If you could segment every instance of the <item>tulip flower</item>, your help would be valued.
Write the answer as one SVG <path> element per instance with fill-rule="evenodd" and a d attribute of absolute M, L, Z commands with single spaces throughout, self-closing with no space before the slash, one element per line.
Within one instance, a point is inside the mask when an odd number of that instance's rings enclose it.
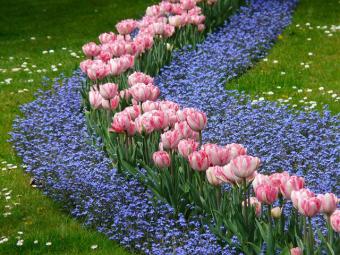
<path fill-rule="evenodd" d="M 119 105 L 120 98 L 117 94 L 115 97 L 108 100 L 107 100 L 103 98 L 102 99 L 102 107 L 107 110 L 113 110 L 117 109 L 117 108 Z"/>
<path fill-rule="evenodd" d="M 185 158 L 189 158 L 188 157 L 192 152 L 196 151 L 199 146 L 199 145 L 195 140 L 191 139 L 187 139 L 185 140 L 181 140 L 178 145 L 178 151 L 181 156 Z"/>
<path fill-rule="evenodd" d="M 233 169 L 234 174 L 240 178 L 246 178 L 252 175 L 260 165 L 260 160 L 259 158 L 246 155 L 241 155 L 243 156 L 239 156 L 230 161 L 231 166 Z"/>
<path fill-rule="evenodd" d="M 99 40 L 101 44 L 106 44 L 111 43 L 115 41 L 117 37 L 113 32 L 108 32 L 110 33 L 103 33 L 99 35 Z"/>
<path fill-rule="evenodd" d="M 191 129 L 186 121 L 180 121 L 182 122 L 177 122 L 174 129 L 179 131 L 180 134 L 182 139 L 186 139 L 192 136 L 192 134 L 193 130 Z M 176 115 L 178 121 L 178 116 L 176 113 Z"/>
<path fill-rule="evenodd" d="M 237 157 L 242 155 L 246 155 L 247 153 L 247 149 L 243 147 L 243 145 L 242 144 L 238 144 L 232 143 L 233 144 L 229 144 L 225 146 L 229 151 L 230 157 L 230 159 L 233 159 Z"/>
<path fill-rule="evenodd" d="M 217 173 L 217 178 L 218 178 L 225 183 L 229 183 L 233 185 L 234 185 L 242 183 L 242 179 L 236 176 L 233 170 L 233 168 L 230 163 L 223 167 L 222 171 Z"/>
<path fill-rule="evenodd" d="M 321 204 L 321 200 L 316 197 L 303 197 L 305 198 L 300 198 L 299 205 L 298 209 L 300 213 L 308 217 L 312 217 L 319 213 L 320 212 Z"/>
<path fill-rule="evenodd" d="M 257 174 L 252 183 L 253 189 L 256 190 L 256 188 L 262 184 L 267 184 L 271 185 L 271 181 L 268 175 L 258 174 Z"/>
<path fill-rule="evenodd" d="M 154 126 L 152 125 L 150 120 L 152 115 L 149 111 L 148 113 L 146 113 L 137 117 L 135 120 L 136 130 L 141 134 L 145 133 L 144 132 L 148 134 L 152 133 L 154 130 Z"/>
<path fill-rule="evenodd" d="M 176 130 L 172 131 L 168 131 L 162 134 L 161 137 L 161 141 L 163 145 L 164 149 L 173 149 L 171 150 L 177 149 L 180 139 L 180 135 L 178 131 Z"/>
<path fill-rule="evenodd" d="M 155 110 L 159 110 L 159 102 L 156 102 L 148 100 L 142 103 L 142 108 L 143 112 L 149 112 Z"/>
<path fill-rule="evenodd" d="M 148 84 L 153 84 L 154 80 L 152 77 L 141 72 L 135 72 L 128 76 L 128 82 L 129 86 L 132 86 L 138 83 L 143 83 L 147 85 Z"/>
<path fill-rule="evenodd" d="M 195 151 L 188 156 L 189 163 L 192 169 L 199 171 L 204 171 L 209 168 L 210 163 L 208 157 L 208 155 L 202 150 L 200 151 Z"/>
<path fill-rule="evenodd" d="M 337 208 L 337 204 L 339 201 L 335 194 L 331 193 L 327 193 L 325 194 L 321 194 L 317 195 L 317 198 L 321 201 L 321 205 L 320 212 L 328 215 L 332 214 Z"/>
<path fill-rule="evenodd" d="M 285 199 L 291 199 L 291 195 L 292 191 L 297 191 L 303 188 L 304 186 L 304 177 L 292 176 L 286 181 L 287 182 L 281 183 L 280 188 L 281 193 Z"/>
<path fill-rule="evenodd" d="M 135 121 L 134 120 L 141 114 L 141 111 L 140 106 L 136 105 L 131 106 L 127 107 L 126 107 L 123 112 L 125 112 L 130 116 L 131 120 Z"/>
<path fill-rule="evenodd" d="M 152 157 L 155 164 L 158 168 L 166 168 L 170 166 L 171 162 L 169 154 L 165 151 L 156 151 L 158 152 L 154 152 Z"/>
<path fill-rule="evenodd" d="M 181 3 L 181 7 L 185 10 L 189 10 L 195 7 L 196 5 L 196 1 L 194 0 L 181 0 L 180 3 Z"/>
<path fill-rule="evenodd" d="M 94 60 L 91 65 L 87 67 L 87 73 L 88 77 L 92 80 L 102 79 L 108 75 L 109 75 L 110 71 L 110 67 L 107 64 L 100 60 Z"/>
<path fill-rule="evenodd" d="M 118 91 L 118 85 L 114 83 L 107 83 L 99 86 L 99 92 L 104 99 L 108 100 L 115 97 L 117 95 Z"/>
<path fill-rule="evenodd" d="M 230 157 L 229 150 L 224 147 L 219 146 L 215 144 L 206 144 L 202 146 L 202 149 L 208 154 L 209 158 L 210 161 L 212 165 L 224 166 L 225 165 L 229 162 Z"/>
<path fill-rule="evenodd" d="M 82 72 L 87 73 L 88 68 L 93 64 L 93 60 L 89 59 L 87 59 L 85 60 L 80 63 L 80 67 L 82 71 Z"/>
<path fill-rule="evenodd" d="M 258 200 L 263 203 L 270 205 L 277 199 L 279 190 L 277 189 L 279 188 L 272 186 L 274 185 L 266 184 L 261 184 L 256 188 L 255 193 Z"/>
<path fill-rule="evenodd" d="M 102 97 L 98 91 L 96 90 L 91 90 L 89 93 L 89 101 L 91 105 L 94 109 L 99 109 L 102 105 Z"/>
<path fill-rule="evenodd" d="M 111 132 L 122 133 L 126 132 L 126 130 L 130 129 L 131 122 L 131 118 L 127 113 L 123 112 L 120 112 L 115 114 L 113 120 L 111 124 L 111 128 L 108 130 Z"/>
<path fill-rule="evenodd" d="M 124 35 L 129 34 L 137 27 L 137 21 L 130 19 L 126 19 L 116 24 L 116 28 L 119 33 L 120 34 Z"/>
<path fill-rule="evenodd" d="M 133 98 L 134 99 L 138 102 L 143 102 L 149 99 L 151 94 L 151 92 L 149 86 L 142 83 L 140 83 L 133 85 L 129 90 Z"/>
<path fill-rule="evenodd" d="M 292 190 L 294 191 L 291 192 L 291 199 L 294 207 L 297 209 L 299 208 L 299 204 L 302 198 L 313 197 L 316 195 L 308 189 L 301 189 L 297 191 Z"/>
<path fill-rule="evenodd" d="M 260 218 L 261 214 L 262 209 L 261 211 L 262 206 L 261 202 L 255 197 L 250 197 L 249 200 L 251 208 L 252 206 L 255 210 L 255 213 L 258 218 L 259 216 Z M 242 201 L 242 205 L 244 208 L 245 204 L 245 201 Z"/>
<path fill-rule="evenodd" d="M 340 209 L 337 209 L 337 210 L 333 212 L 333 213 L 330 217 L 330 223 L 332 228 L 335 232 L 340 233 Z"/>
<path fill-rule="evenodd" d="M 291 249 L 290 250 L 290 254 L 293 255 L 303 255 L 302 249 L 298 247 L 296 247 Z"/>
<path fill-rule="evenodd" d="M 189 126 L 195 131 L 200 131 L 204 129 L 207 123 L 207 119 L 205 113 L 195 110 L 196 111 L 188 112 L 186 119 L 186 122 L 187 120 Z"/>
<path fill-rule="evenodd" d="M 151 114 L 150 120 L 150 124 L 151 124 L 154 130 L 161 130 L 167 128 L 169 125 L 169 119 L 167 115 L 167 114 L 160 110 L 154 110 L 150 112 Z"/>
<path fill-rule="evenodd" d="M 275 207 L 271 209 L 271 215 L 272 217 L 277 219 L 281 217 L 282 212 L 282 208 L 278 207 Z"/>
<path fill-rule="evenodd" d="M 215 176 L 218 174 L 216 173 L 223 170 L 222 167 L 218 166 L 212 166 L 214 167 L 209 167 L 206 171 L 206 175 L 208 182 L 212 185 L 217 186 L 221 184 L 223 182 Z"/>
<path fill-rule="evenodd" d="M 94 57 L 96 56 L 100 53 L 101 49 L 98 45 L 95 44 L 97 43 L 91 42 L 86 44 L 82 47 L 82 49 L 83 51 L 86 56 L 92 58 L 90 57 Z"/>
<path fill-rule="evenodd" d="M 289 173 L 285 171 L 286 172 L 279 173 L 275 173 L 270 175 L 269 177 L 272 184 L 277 187 L 280 188 L 281 185 L 283 185 L 288 181 L 290 177 Z"/>

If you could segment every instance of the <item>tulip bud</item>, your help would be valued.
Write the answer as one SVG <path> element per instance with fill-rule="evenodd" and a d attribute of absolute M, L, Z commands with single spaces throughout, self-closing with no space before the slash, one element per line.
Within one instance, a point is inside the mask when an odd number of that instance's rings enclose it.
<path fill-rule="evenodd" d="M 188 123 L 189 126 L 195 131 L 200 131 L 204 129 L 207 123 L 207 119 L 205 113 L 201 112 L 196 110 L 188 113 L 186 119 Z"/>
<path fill-rule="evenodd" d="M 277 218 L 276 219 L 281 217 L 282 212 L 282 208 L 278 207 L 275 207 L 271 209 L 271 215 L 273 218 Z"/>
<path fill-rule="evenodd" d="M 233 159 L 237 157 L 242 155 L 246 155 L 247 153 L 247 149 L 242 146 L 244 145 L 240 144 L 232 143 L 233 144 L 229 144 L 225 146 L 229 151 L 230 157 L 230 159 Z"/>
<path fill-rule="evenodd" d="M 196 151 L 199 146 L 199 145 L 195 140 L 191 139 L 187 139 L 185 140 L 181 140 L 178 145 L 178 151 L 181 156 L 185 158 L 189 158 L 188 157 L 192 152 Z"/>
<path fill-rule="evenodd" d="M 285 184 L 289 179 L 290 177 L 288 172 L 284 172 L 280 173 L 275 173 L 270 175 L 269 177 L 272 184 L 277 187 L 280 188 L 280 186 Z"/>
<path fill-rule="evenodd" d="M 85 44 L 82 48 L 82 49 L 84 53 L 87 57 L 93 57 L 97 56 L 100 52 L 101 51 L 100 47 L 93 42 L 92 42 Z"/>
<path fill-rule="evenodd" d="M 330 217 L 330 222 L 331 226 L 335 232 L 340 233 L 340 209 L 337 209 L 337 210 L 333 212 L 333 213 Z"/>
<path fill-rule="evenodd" d="M 97 109 L 101 107 L 102 105 L 102 97 L 99 92 L 95 90 L 91 90 L 89 93 L 89 101 L 91 105 L 94 109 Z"/>
<path fill-rule="evenodd" d="M 302 177 L 295 176 L 291 176 L 288 180 L 280 185 L 280 191 L 284 198 L 289 199 L 291 198 L 291 195 L 292 191 L 296 191 L 302 189 L 304 186 L 304 178 Z"/>
<path fill-rule="evenodd" d="M 171 162 L 169 154 L 165 151 L 158 151 L 153 153 L 153 160 L 156 166 L 160 168 L 166 168 L 170 166 Z"/>
<path fill-rule="evenodd" d="M 308 189 L 301 189 L 297 191 L 292 191 L 291 194 L 291 199 L 294 207 L 297 209 L 299 208 L 300 200 L 301 202 L 302 198 L 313 197 L 315 196 L 313 192 L 312 192 Z"/>
<path fill-rule="evenodd" d="M 253 189 L 256 190 L 256 188 L 262 184 L 269 184 L 270 186 L 271 182 L 269 176 L 261 174 L 257 174 L 252 183 Z"/>
<path fill-rule="evenodd" d="M 178 131 L 176 130 L 172 131 L 168 131 L 162 134 L 161 137 L 161 141 L 165 149 L 177 149 L 180 139 L 180 135 Z"/>
<path fill-rule="evenodd" d="M 294 247 L 296 248 L 292 248 L 290 251 L 290 254 L 293 255 L 302 255 L 303 253 L 301 248 L 297 247 Z"/>
<path fill-rule="evenodd" d="M 312 217 L 319 213 L 321 206 L 321 200 L 316 197 L 308 197 L 306 198 L 301 198 L 301 200 L 299 203 L 299 207 L 298 209 L 300 213 L 308 217 Z"/>
<path fill-rule="evenodd" d="M 113 83 L 105 83 L 107 84 L 100 85 L 99 88 L 99 92 L 104 99 L 108 100 L 115 97 L 117 95 L 118 89 L 118 85 Z"/>

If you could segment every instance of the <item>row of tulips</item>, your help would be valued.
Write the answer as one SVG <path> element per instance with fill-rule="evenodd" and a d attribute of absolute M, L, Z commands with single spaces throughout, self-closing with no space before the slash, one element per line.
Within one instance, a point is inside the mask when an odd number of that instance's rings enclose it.
<path fill-rule="evenodd" d="M 91 43 L 83 47 L 84 53 L 89 59 L 81 63 L 81 68 L 90 78 L 85 89 L 90 87 L 88 95 L 84 89 L 83 96 L 93 108 L 88 115 L 91 124 L 102 137 L 107 151 L 117 163 L 121 172 L 128 171 L 141 180 L 154 192 L 158 199 L 163 199 L 188 218 L 195 215 L 206 215 L 203 222 L 209 224 L 219 238 L 233 245 L 246 254 L 258 254 L 266 246 L 266 254 L 274 254 L 278 249 L 287 254 L 317 254 L 324 250 L 335 255 L 339 246 L 339 210 L 335 210 L 339 201 L 334 194 L 315 195 L 304 187 L 304 179 L 284 172 L 268 176 L 256 173 L 260 166 L 260 158 L 247 155 L 247 151 L 241 144 L 231 144 L 224 146 L 213 144 L 202 144 L 202 131 L 208 122 L 205 114 L 196 109 L 188 108 L 181 109 L 178 104 L 168 101 L 157 101 L 161 92 L 150 75 L 157 73 L 159 69 L 169 58 L 172 47 L 195 42 L 194 38 L 203 27 L 203 23 L 213 19 L 203 18 L 202 9 L 196 5 L 201 4 L 205 14 L 210 12 L 210 17 L 216 17 L 216 12 L 221 12 L 228 1 L 209 1 L 202 3 L 198 1 L 176 1 L 163 1 L 147 9 L 146 16 L 139 21 L 127 20 L 118 23 L 116 27 L 119 34 L 107 33 L 100 35 L 101 46 Z M 319 246 L 316 250 L 311 220 L 317 213 L 323 213 L 326 217 L 328 236 L 324 237 L 319 230 Z M 233 237 L 238 237 L 235 244 Z M 132 36 L 136 29 L 138 33 Z"/>

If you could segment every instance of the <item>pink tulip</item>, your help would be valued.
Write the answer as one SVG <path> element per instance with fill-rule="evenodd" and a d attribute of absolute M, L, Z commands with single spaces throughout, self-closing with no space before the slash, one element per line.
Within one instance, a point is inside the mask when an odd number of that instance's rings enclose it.
<path fill-rule="evenodd" d="M 294 189 L 291 193 L 291 198 L 293 205 L 296 209 L 298 209 L 300 205 L 300 201 L 304 198 L 313 197 L 315 197 L 315 194 L 308 189 L 303 189 L 305 188 L 296 191 Z"/>
<path fill-rule="evenodd" d="M 180 3 L 181 1 L 181 5 L 184 10 L 189 10 L 195 7 L 196 5 L 196 1 L 194 0 L 181 0 Z"/>
<path fill-rule="evenodd" d="M 145 133 L 149 134 L 153 132 L 154 130 L 154 126 L 152 125 L 150 120 L 152 116 L 152 113 L 150 112 L 148 112 L 141 115 L 135 119 L 136 130 L 141 134 Z"/>
<path fill-rule="evenodd" d="M 206 171 L 206 175 L 208 182 L 212 185 L 217 186 L 221 184 L 223 182 L 215 176 L 218 171 L 222 171 L 222 167 L 218 166 L 212 166 L 214 167 L 209 167 Z"/>
<path fill-rule="evenodd" d="M 124 113 L 125 111 L 130 117 L 133 122 L 141 113 L 141 110 L 139 106 L 138 105 L 134 105 L 132 106 L 127 107 L 124 109 Z"/>
<path fill-rule="evenodd" d="M 205 16 L 203 15 L 192 15 L 191 17 L 190 15 L 189 21 L 190 23 L 195 25 L 198 26 L 204 23 L 205 19 Z"/>
<path fill-rule="evenodd" d="M 289 173 L 285 171 L 286 172 L 279 173 L 275 173 L 270 175 L 269 177 L 273 185 L 279 188 L 280 188 L 280 186 L 285 184 L 289 179 L 290 178 Z"/>
<path fill-rule="evenodd" d="M 163 145 L 164 149 L 171 149 L 173 150 L 177 149 L 180 139 L 180 135 L 178 131 L 176 130 L 172 131 L 168 131 L 162 134 L 161 135 L 161 141 Z"/>
<path fill-rule="evenodd" d="M 114 115 L 113 121 L 111 124 L 111 128 L 108 130 L 111 132 L 119 133 L 123 133 L 127 131 L 126 130 L 130 129 L 131 122 L 131 118 L 130 117 L 127 113 L 123 112 L 119 112 Z"/>
<path fill-rule="evenodd" d="M 159 110 L 159 102 L 156 102 L 148 100 L 142 103 L 142 108 L 143 112 L 149 112 L 155 110 Z"/>
<path fill-rule="evenodd" d="M 178 145 L 178 151 L 181 156 L 187 159 L 190 154 L 198 149 L 199 145 L 195 140 L 191 139 L 184 139 L 186 140 L 181 140 Z"/>
<path fill-rule="evenodd" d="M 96 57 L 106 63 L 112 58 L 113 54 L 110 52 L 106 50 L 101 50 L 100 54 Z"/>
<path fill-rule="evenodd" d="M 116 24 L 116 28 L 119 33 L 123 35 L 128 34 L 130 34 L 137 26 L 137 21 L 130 19 L 126 19 Z"/>
<path fill-rule="evenodd" d="M 84 45 L 83 45 L 82 49 L 84 53 L 87 57 L 94 57 L 98 55 L 100 53 L 101 49 L 98 45 L 95 44 L 97 43 L 91 42 L 89 43 L 88 43 Z"/>
<path fill-rule="evenodd" d="M 153 5 L 148 7 L 147 6 L 146 15 L 149 16 L 159 16 L 161 14 L 160 11 L 160 7 L 157 5 Z"/>
<path fill-rule="evenodd" d="M 99 109 L 102 105 L 102 97 L 97 90 L 90 90 L 89 95 L 89 99 L 91 106 L 95 109 Z"/>
<path fill-rule="evenodd" d="M 160 94 L 160 89 L 156 86 L 152 85 L 148 85 L 150 90 L 150 98 L 148 98 L 152 101 L 156 101 L 158 98 Z"/>
<path fill-rule="evenodd" d="M 291 195 L 292 191 L 296 191 L 302 189 L 304 186 L 304 178 L 302 177 L 295 176 L 291 176 L 288 180 L 280 185 L 280 190 L 283 197 L 287 199 L 291 199 Z"/>
<path fill-rule="evenodd" d="M 185 23 L 185 22 L 182 15 L 173 15 L 175 16 L 171 16 L 167 19 L 169 19 L 169 24 L 175 27 L 182 27 Z"/>
<path fill-rule="evenodd" d="M 128 77 L 128 82 L 129 86 L 132 86 L 138 83 L 151 84 L 155 81 L 154 80 L 152 77 L 141 72 L 135 72 Z"/>
<path fill-rule="evenodd" d="M 134 136 L 136 132 L 136 127 L 135 122 L 131 121 L 130 122 L 128 126 L 127 124 L 126 131 L 129 136 Z"/>
<path fill-rule="evenodd" d="M 117 94 L 115 97 L 108 100 L 107 100 L 103 98 L 102 99 L 102 107 L 107 110 L 113 110 L 117 109 L 117 108 L 119 105 L 120 98 Z"/>
<path fill-rule="evenodd" d="M 327 193 L 325 194 L 321 194 L 317 195 L 317 198 L 320 199 L 321 203 L 321 207 L 320 212 L 328 215 L 332 214 L 337 208 L 337 204 L 339 201 L 335 194 L 331 193 Z"/>
<path fill-rule="evenodd" d="M 246 155 L 247 153 L 247 149 L 242 146 L 244 145 L 240 144 L 232 143 L 233 144 L 229 144 L 225 146 L 230 152 L 229 151 L 230 155 L 230 158 L 233 159 L 237 157 L 242 155 Z"/>
<path fill-rule="evenodd" d="M 167 116 L 168 120 L 168 126 L 170 127 L 174 127 L 177 123 L 178 125 L 178 118 L 176 114 L 176 111 L 175 111 L 171 109 L 167 109 L 169 110 L 165 110 L 164 112 Z M 181 135 L 182 137 L 182 134 Z"/>
<path fill-rule="evenodd" d="M 117 37 L 116 36 L 113 32 L 108 32 L 110 33 L 103 33 L 99 35 L 99 40 L 101 43 L 102 44 L 111 43 L 115 41 Z"/>
<path fill-rule="evenodd" d="M 191 137 L 192 135 L 193 130 L 191 129 L 187 123 L 188 122 L 183 121 L 181 122 L 176 123 L 174 129 L 179 131 L 180 135 L 181 135 L 181 139 L 186 139 Z M 178 116 L 176 113 L 176 117 L 178 118 Z"/>
<path fill-rule="evenodd" d="M 203 150 L 199 150 L 201 151 L 195 151 L 188 156 L 189 163 L 192 169 L 199 171 L 204 171 L 208 168 L 210 164 L 208 156 Z"/>
<path fill-rule="evenodd" d="M 170 166 L 171 162 L 171 160 L 169 154 L 165 151 L 158 151 L 153 153 L 153 160 L 155 164 L 158 168 L 166 168 Z"/>
<path fill-rule="evenodd" d="M 159 103 L 160 109 L 164 111 L 168 110 L 172 110 L 176 111 L 176 115 L 180 107 L 177 103 L 170 101 L 164 100 L 166 101 L 160 101 Z"/>
<path fill-rule="evenodd" d="M 198 28 L 198 32 L 203 32 L 205 29 L 205 25 L 204 24 L 200 24 L 196 27 Z"/>
<path fill-rule="evenodd" d="M 260 160 L 259 158 L 246 155 L 241 155 L 243 156 L 239 156 L 230 161 L 231 165 L 232 168 L 233 166 L 233 170 L 235 174 L 235 175 L 241 178 L 246 178 L 250 176 L 256 171 L 260 164 Z"/>
<path fill-rule="evenodd" d="M 290 250 L 290 254 L 293 255 L 303 255 L 302 249 L 298 247 L 296 247 L 291 249 Z"/>
<path fill-rule="evenodd" d="M 107 83 L 99 86 L 99 92 L 104 99 L 108 100 L 115 97 L 117 95 L 118 89 L 118 85 L 114 83 Z"/>
<path fill-rule="evenodd" d="M 132 55 L 127 54 L 125 55 L 124 55 L 119 58 L 120 64 L 121 64 L 123 68 L 123 72 L 124 72 L 130 68 L 132 68 L 134 65 L 134 61 L 135 57 Z"/>
<path fill-rule="evenodd" d="M 87 70 L 87 74 L 90 79 L 93 80 L 102 79 L 109 75 L 110 71 L 110 67 L 100 60 L 94 60 L 90 66 L 88 66 Z"/>
<path fill-rule="evenodd" d="M 167 128 L 169 124 L 169 120 L 167 114 L 160 110 L 154 110 L 150 112 L 152 114 L 150 118 L 150 122 L 154 130 L 161 130 Z"/>
<path fill-rule="evenodd" d="M 262 209 L 261 211 L 262 206 L 261 202 L 255 197 L 251 197 L 249 198 L 250 204 L 250 206 L 254 208 L 255 209 L 255 213 L 257 217 L 260 217 L 261 215 Z M 245 201 L 243 201 L 242 204 L 243 208 L 245 205 Z"/>
<path fill-rule="evenodd" d="M 149 86 L 142 83 L 138 83 L 134 85 L 129 90 L 133 98 L 134 99 L 138 102 L 143 102 L 149 99 L 151 94 L 150 88 Z"/>
<path fill-rule="evenodd" d="M 208 154 L 209 158 L 210 161 L 212 165 L 224 166 L 225 165 L 229 162 L 230 157 L 229 150 L 228 150 L 224 147 L 219 146 L 215 144 L 206 144 L 202 146 L 202 149 Z"/>
<path fill-rule="evenodd" d="M 257 174 L 252 183 L 253 188 L 255 191 L 257 187 L 263 184 L 267 184 L 270 185 L 272 184 L 270 179 L 269 176 L 261 174 Z"/>
<path fill-rule="evenodd" d="M 330 222 L 331 226 L 335 232 L 340 233 L 340 209 L 337 209 L 337 210 L 333 212 L 333 213 L 330 217 Z"/>
<path fill-rule="evenodd" d="M 196 110 L 196 111 L 189 112 L 186 119 L 190 127 L 195 131 L 200 131 L 204 129 L 207 123 L 207 118 L 205 114 L 206 113 L 201 112 Z"/>
<path fill-rule="evenodd" d="M 93 61 L 94 60 L 88 59 L 85 60 L 80 63 L 80 67 L 83 72 L 86 73 L 87 73 L 88 68 L 92 65 Z"/>
<path fill-rule="evenodd" d="M 273 186 L 269 184 L 261 184 L 256 188 L 255 193 L 258 200 L 263 203 L 271 205 L 277 198 L 278 196 L 278 188 Z"/>
<path fill-rule="evenodd" d="M 299 200 L 299 205 L 298 209 L 300 213 L 308 217 L 312 217 L 319 213 L 320 212 L 321 204 L 321 200 L 316 197 L 305 197 L 300 199 L 302 200 L 300 202 Z"/>
<path fill-rule="evenodd" d="M 231 183 L 229 184 L 235 185 L 241 183 L 242 183 L 242 179 L 236 176 L 233 170 L 233 166 L 232 168 L 230 163 L 225 166 L 224 166 L 222 171 L 217 173 L 217 178 L 218 178 L 222 181 L 226 183 Z"/>

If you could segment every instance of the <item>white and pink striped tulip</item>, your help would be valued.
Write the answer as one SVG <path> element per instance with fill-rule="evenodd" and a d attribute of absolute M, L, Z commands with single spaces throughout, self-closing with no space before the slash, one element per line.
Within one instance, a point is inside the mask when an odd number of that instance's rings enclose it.
<path fill-rule="evenodd" d="M 262 203 L 269 204 L 267 205 L 273 204 L 276 199 L 277 199 L 279 190 L 278 188 L 270 184 L 261 184 L 256 188 L 255 193 L 258 200 Z"/>
<path fill-rule="evenodd" d="M 337 209 L 337 210 L 333 212 L 333 213 L 330 217 L 330 223 L 332 228 L 335 232 L 340 233 L 340 209 Z"/>
<path fill-rule="evenodd" d="M 191 139 L 184 139 L 186 140 L 181 140 L 178 145 L 178 151 L 181 156 L 187 159 L 190 154 L 198 149 L 199 145 L 195 140 Z"/>
<path fill-rule="evenodd" d="M 118 93 L 118 85 L 114 83 L 104 83 L 106 84 L 99 85 L 99 92 L 104 99 L 108 100 L 115 97 Z"/>
<path fill-rule="evenodd" d="M 209 167 L 206 171 L 206 175 L 208 182 L 212 185 L 217 186 L 221 184 L 222 182 L 221 180 L 217 178 L 217 172 L 218 172 L 222 171 L 222 167 L 218 166 L 212 166 L 214 167 Z"/>
<path fill-rule="evenodd" d="M 109 110 L 113 111 L 113 110 L 117 109 L 118 105 L 119 107 L 120 97 L 117 95 L 112 98 L 107 100 L 103 98 L 102 99 L 102 105 L 103 109 Z"/>
<path fill-rule="evenodd" d="M 290 176 L 288 180 L 280 185 L 280 190 L 283 197 L 287 199 L 291 199 L 291 195 L 292 191 L 297 191 L 303 188 L 304 186 L 304 178 L 302 177 L 294 176 Z"/>
<path fill-rule="evenodd" d="M 168 131 L 162 134 L 161 135 L 161 141 L 163 145 L 164 149 L 169 149 L 176 150 L 180 141 L 181 138 L 179 132 L 176 130 L 172 130 L 174 131 Z"/>
<path fill-rule="evenodd" d="M 186 119 L 190 127 L 195 131 L 200 131 L 204 129 L 207 123 L 207 118 L 205 114 L 205 113 L 204 113 L 197 110 L 193 111 L 187 112 L 187 116 Z"/>
<path fill-rule="evenodd" d="M 240 144 L 232 143 L 233 144 L 229 144 L 225 146 L 230 152 L 229 151 L 230 155 L 230 158 L 233 159 L 237 157 L 242 155 L 246 155 L 247 153 L 247 149 L 242 146 L 244 145 Z"/>
<path fill-rule="evenodd" d="M 332 193 L 324 193 L 326 194 L 321 194 L 317 195 L 317 197 L 321 202 L 321 207 L 320 212 L 328 215 L 332 214 L 337 208 L 337 205 L 339 201 L 336 195 Z"/>
<path fill-rule="evenodd" d="M 234 174 L 240 178 L 246 178 L 252 176 L 255 171 L 256 171 L 260 164 L 260 160 L 259 158 L 246 155 L 242 155 L 235 158 L 230 161 L 231 166 L 233 169 Z"/>
<path fill-rule="evenodd" d="M 312 217 L 319 213 L 320 212 L 321 204 L 321 200 L 316 197 L 306 197 L 302 198 L 299 198 L 302 200 L 299 202 L 299 206 L 298 209 L 300 213 L 308 217 Z"/>
<path fill-rule="evenodd" d="M 101 108 L 102 104 L 102 97 L 98 91 L 96 90 L 91 89 L 89 93 L 89 101 L 91 105 L 94 109 L 97 109 Z"/>
<path fill-rule="evenodd" d="M 171 162 L 171 160 L 169 154 L 165 151 L 158 151 L 153 153 L 153 157 L 152 157 L 155 164 L 158 168 L 166 168 L 170 166 Z"/>
<path fill-rule="evenodd" d="M 86 56 L 92 58 L 90 57 L 94 57 L 96 56 L 100 53 L 101 49 L 97 44 L 93 42 L 90 42 L 88 43 L 84 45 L 83 45 L 82 49 L 84 53 Z"/>
<path fill-rule="evenodd" d="M 137 21 L 136 21 L 132 19 L 125 19 L 127 20 L 122 20 L 122 21 L 116 24 L 116 28 L 119 33 L 120 34 L 124 35 L 129 34 L 137 27 Z"/>
<path fill-rule="evenodd" d="M 207 170 L 210 164 L 208 156 L 203 150 L 199 150 L 201 151 L 195 151 L 191 153 L 188 157 L 189 163 L 192 169 L 198 171 L 203 171 Z"/>

